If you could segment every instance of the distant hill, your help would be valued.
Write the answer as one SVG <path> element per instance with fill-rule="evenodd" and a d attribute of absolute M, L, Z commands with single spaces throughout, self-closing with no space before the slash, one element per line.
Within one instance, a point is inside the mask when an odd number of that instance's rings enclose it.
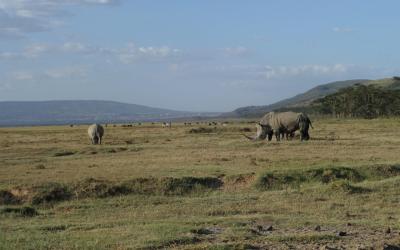
<path fill-rule="evenodd" d="M 223 116 L 230 117 L 257 117 L 266 113 L 274 110 L 291 109 L 300 109 L 309 105 L 314 101 L 318 99 L 322 98 L 328 95 L 335 93 L 341 89 L 352 86 L 357 84 L 370 85 L 374 85 L 389 89 L 400 89 L 400 77 L 391 77 L 393 78 L 388 78 L 376 80 L 358 79 L 342 81 L 338 81 L 325 84 L 317 86 L 301 94 L 295 96 L 269 105 L 261 106 L 254 106 L 242 107 L 237 109 L 232 112 L 223 114 Z"/>
<path fill-rule="evenodd" d="M 102 123 L 123 122 L 146 121 L 151 121 L 173 119 L 185 117 L 204 116 L 214 116 L 218 113 L 201 113 L 171 110 L 131 104 L 109 101 L 85 100 L 72 100 L 70 101 L 14 101 L 0 102 L 0 126 L 31 125 L 61 124 L 80 123 L 91 123 L 98 122 Z"/>

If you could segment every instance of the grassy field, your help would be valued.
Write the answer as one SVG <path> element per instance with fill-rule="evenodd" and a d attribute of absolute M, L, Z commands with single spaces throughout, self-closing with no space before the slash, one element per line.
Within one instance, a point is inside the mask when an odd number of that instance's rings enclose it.
<path fill-rule="evenodd" d="M 190 126 L 174 123 L 172 128 L 162 128 L 160 124 L 146 124 L 132 127 L 112 126 L 105 127 L 104 145 L 90 145 L 85 126 L 64 126 L 0 128 L 0 249 L 244 249 L 315 249 L 332 247 L 339 249 L 381 249 L 385 244 L 400 245 L 400 119 L 353 120 L 317 119 L 313 121 L 314 129 L 310 130 L 311 140 L 307 142 L 294 141 L 250 142 L 241 135 L 255 133 L 254 124 L 247 121 L 230 122 L 227 126 L 202 124 Z"/>

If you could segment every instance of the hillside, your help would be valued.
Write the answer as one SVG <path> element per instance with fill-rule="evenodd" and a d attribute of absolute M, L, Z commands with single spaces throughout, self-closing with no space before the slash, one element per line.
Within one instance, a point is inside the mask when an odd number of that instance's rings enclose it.
<path fill-rule="evenodd" d="M 333 82 L 317 86 L 303 93 L 299 94 L 295 96 L 272 104 L 263 106 L 254 106 L 242 107 L 237 109 L 232 112 L 225 114 L 226 116 L 241 117 L 255 117 L 274 110 L 287 109 L 297 109 L 301 107 L 306 107 L 314 101 L 316 100 L 335 93 L 341 89 L 352 86 L 356 84 L 370 85 L 374 85 L 385 88 L 393 90 L 400 89 L 400 77 L 393 77 L 391 78 L 387 78 L 375 80 L 359 79 L 340 81 Z"/>
<path fill-rule="evenodd" d="M 73 100 L 69 101 L 34 101 L 22 102 L 18 101 L 6 102 L 0 102 L 0 126 L 27 125 L 54 124 L 84 123 L 103 122 L 123 122 L 142 121 L 159 120 L 198 116 L 204 116 L 215 115 L 212 113 L 201 113 L 178 111 L 151 107 L 139 105 L 108 101 L 78 100 Z"/>
<path fill-rule="evenodd" d="M 337 92 L 316 100 L 309 106 L 311 111 L 315 113 L 322 114 L 333 115 L 337 117 L 351 117 L 374 118 L 382 116 L 388 117 L 400 115 L 400 89 L 399 89 L 391 83 L 387 84 L 359 84 L 341 89 Z"/>

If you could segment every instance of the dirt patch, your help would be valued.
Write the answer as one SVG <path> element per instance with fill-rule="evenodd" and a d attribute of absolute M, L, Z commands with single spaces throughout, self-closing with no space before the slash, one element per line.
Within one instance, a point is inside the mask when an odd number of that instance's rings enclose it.
<path fill-rule="evenodd" d="M 198 128 L 193 128 L 189 130 L 189 133 L 194 134 L 208 133 L 212 133 L 216 132 L 216 129 L 214 128 L 208 128 L 200 127 Z"/>

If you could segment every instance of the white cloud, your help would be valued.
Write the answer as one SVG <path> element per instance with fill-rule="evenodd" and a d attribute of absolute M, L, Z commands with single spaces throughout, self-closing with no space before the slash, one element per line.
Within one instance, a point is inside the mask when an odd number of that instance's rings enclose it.
<path fill-rule="evenodd" d="M 0 60 L 7 60 L 20 58 L 21 55 L 19 53 L 9 52 L 1 52 L 0 55 Z"/>
<path fill-rule="evenodd" d="M 224 53 L 229 56 L 240 56 L 248 53 L 249 51 L 246 47 L 240 46 L 236 46 L 238 47 L 228 47 L 223 49 Z"/>
<path fill-rule="evenodd" d="M 47 52 L 51 49 L 49 45 L 43 44 L 33 44 L 31 45 L 26 47 L 23 52 L 22 55 L 26 57 L 35 57 L 39 56 L 39 55 Z"/>
<path fill-rule="evenodd" d="M 51 78 L 58 79 L 62 78 L 81 77 L 86 77 L 87 75 L 88 70 L 87 67 L 83 66 L 71 66 L 69 67 L 65 67 L 53 69 L 46 70 L 44 73 L 45 76 Z"/>
<path fill-rule="evenodd" d="M 335 27 L 331 30 L 334 32 L 341 33 L 346 33 L 353 32 L 354 30 L 350 28 L 342 27 Z"/>
<path fill-rule="evenodd" d="M 65 8 L 72 5 L 108 5 L 117 3 L 117 0 L 0 0 L 0 37 L 18 38 L 24 36 L 29 33 L 46 31 L 58 26 L 62 23 L 56 18 L 67 14 Z"/>
<path fill-rule="evenodd" d="M 14 72 L 12 75 L 14 79 L 19 81 L 32 80 L 34 78 L 33 74 L 32 74 L 28 72 L 25 72 L 21 71 L 19 72 Z"/>
<path fill-rule="evenodd" d="M 17 52 L 0 52 L 0 60 L 27 59 L 35 59 L 42 55 L 47 54 L 60 55 L 58 54 L 97 55 L 105 55 L 109 57 L 117 58 L 121 62 L 125 64 L 137 63 L 138 62 L 161 61 L 172 58 L 176 58 L 182 55 L 182 51 L 178 49 L 165 46 L 156 47 L 154 46 L 136 46 L 135 44 L 131 43 L 124 47 L 118 48 L 110 48 L 98 47 L 78 42 L 66 42 L 62 44 L 32 44 Z"/>
<path fill-rule="evenodd" d="M 36 44 L 31 44 L 22 49 L 22 51 L 14 52 L 6 51 L 8 52 L 1 52 L 0 55 L 0 59 L 6 60 L 21 59 L 36 58 L 43 54 L 48 53 L 55 50 L 54 46 L 47 44 L 42 44 L 38 43 Z"/>
<path fill-rule="evenodd" d="M 99 48 L 86 44 L 78 42 L 67 42 L 60 46 L 56 46 L 57 50 L 68 53 L 81 53 L 86 54 L 103 53 L 107 52 L 110 50 L 103 48 Z"/>
<path fill-rule="evenodd" d="M 267 79 L 289 77 L 304 75 L 311 75 L 316 76 L 343 73 L 347 72 L 350 66 L 341 64 L 337 64 L 333 65 L 312 65 L 290 66 L 275 66 L 277 67 L 269 66 L 265 66 L 264 69 L 258 73 Z"/>
<path fill-rule="evenodd" d="M 56 68 L 49 69 L 42 71 L 33 72 L 25 71 L 16 71 L 9 74 L 8 80 L 23 82 L 24 81 L 37 82 L 41 82 L 45 78 L 57 79 L 72 78 L 84 78 L 88 75 L 89 67 L 84 65 L 78 66 L 68 66 Z"/>
<path fill-rule="evenodd" d="M 159 61 L 166 58 L 176 57 L 180 55 L 181 50 L 171 48 L 166 46 L 158 47 L 137 47 L 134 43 L 129 43 L 125 48 L 115 51 L 120 61 L 127 64 L 145 60 L 146 61 Z"/>

